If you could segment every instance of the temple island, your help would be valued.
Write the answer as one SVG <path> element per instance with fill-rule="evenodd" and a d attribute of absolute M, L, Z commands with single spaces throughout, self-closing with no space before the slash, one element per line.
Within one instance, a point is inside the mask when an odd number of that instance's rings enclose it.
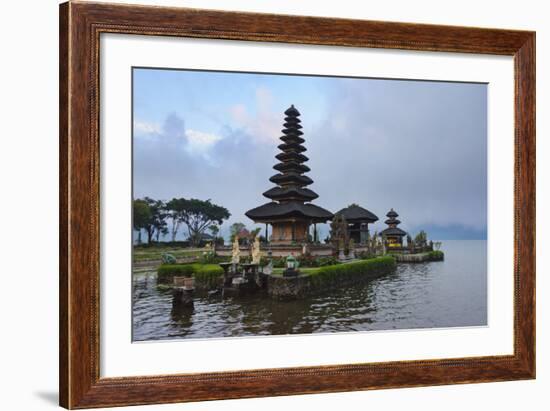
<path fill-rule="evenodd" d="M 268 180 L 275 185 L 262 194 L 270 201 L 244 213 L 256 224 L 265 225 L 263 242 L 258 234 L 252 241 L 242 244 L 237 235 L 230 246 L 213 244 L 205 252 L 211 263 L 217 258 L 223 260 L 216 264 L 210 264 L 208 269 L 196 262 L 189 264 L 189 268 L 182 268 L 183 264 L 163 264 L 159 269 L 159 282 L 174 282 L 176 301 L 192 303 L 190 296 L 195 287 L 234 293 L 266 291 L 268 295 L 279 298 L 294 298 L 324 289 L 370 279 L 391 272 L 397 262 L 441 261 L 444 253 L 438 250 L 441 244 L 428 241 L 426 233 L 421 231 L 414 239 L 399 227 L 398 213 L 392 208 L 387 213 L 385 222 L 387 229 L 371 235 L 368 225 L 377 222 L 379 217 L 359 204 L 351 204 L 334 213 L 315 203 L 320 196 L 310 188 L 314 181 L 306 174 L 312 170 L 305 164 L 308 160 L 299 112 L 293 105 L 286 110 L 279 149 L 273 169 L 277 172 Z M 330 235 L 323 243 L 319 237 L 316 225 L 321 223 L 330 223 Z"/>

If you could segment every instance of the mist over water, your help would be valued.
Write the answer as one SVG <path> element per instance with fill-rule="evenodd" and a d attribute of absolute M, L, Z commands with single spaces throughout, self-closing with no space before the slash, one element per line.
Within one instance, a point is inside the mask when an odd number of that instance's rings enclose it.
<path fill-rule="evenodd" d="M 261 295 L 235 298 L 209 297 L 196 298 L 193 310 L 174 311 L 172 307 L 172 294 L 170 290 L 165 291 L 157 290 L 155 273 L 138 274 L 133 276 L 133 340 L 138 341 L 185 338 L 210 338 L 265 335 L 300 334 L 338 332 L 449 327 L 480 326 L 487 325 L 487 245 L 485 240 L 448 240 L 443 242 L 442 249 L 445 253 L 445 261 L 416 264 L 399 264 L 395 272 L 360 285 L 339 288 L 311 297 L 294 301 L 276 301 Z"/>

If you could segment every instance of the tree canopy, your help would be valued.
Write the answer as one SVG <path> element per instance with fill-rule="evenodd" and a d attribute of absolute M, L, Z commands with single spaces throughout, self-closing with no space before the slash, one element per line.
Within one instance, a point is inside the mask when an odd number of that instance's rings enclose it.
<path fill-rule="evenodd" d="M 151 210 L 148 203 L 144 200 L 139 199 L 133 201 L 133 227 L 139 234 L 138 239 L 138 243 L 141 243 L 141 230 L 146 229 L 152 218 Z"/>
<path fill-rule="evenodd" d="M 212 203 L 210 199 L 206 200 L 192 199 L 186 200 L 188 199 L 179 199 L 181 203 L 180 220 L 187 226 L 189 234 L 189 239 L 192 244 L 196 245 L 200 243 L 203 233 L 212 225 L 221 225 L 223 221 L 230 217 L 229 211 L 224 207 Z"/>

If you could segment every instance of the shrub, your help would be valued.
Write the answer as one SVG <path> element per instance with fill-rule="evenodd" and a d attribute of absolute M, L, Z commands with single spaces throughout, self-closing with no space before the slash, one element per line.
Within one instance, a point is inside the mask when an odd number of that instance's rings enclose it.
<path fill-rule="evenodd" d="M 212 251 L 208 251 L 207 253 L 206 251 L 202 253 L 201 259 L 200 259 L 203 264 L 208 264 L 215 263 L 217 258 L 216 254 Z"/>
<path fill-rule="evenodd" d="M 216 288 L 219 284 L 219 280 L 223 275 L 224 271 L 219 265 L 211 264 L 204 265 L 200 265 L 197 267 L 197 271 L 192 274 L 195 279 L 195 286 L 201 288 L 208 288 L 206 289 Z"/>
<path fill-rule="evenodd" d="M 167 253 L 163 253 L 161 257 L 162 264 L 176 264 L 176 259 L 173 254 Z"/>
<path fill-rule="evenodd" d="M 299 262 L 299 266 L 303 268 L 314 267 L 318 267 L 330 265 L 339 264 L 338 259 L 332 256 L 320 257 L 306 256 L 302 255 L 297 257 L 297 261 Z M 274 268 L 286 268 L 286 257 L 272 257 L 273 265 Z M 269 260 L 267 257 L 262 257 L 260 263 L 261 267 L 267 265 Z"/>
<path fill-rule="evenodd" d="M 157 273 L 158 281 L 161 282 L 167 282 L 171 281 L 174 276 L 191 276 L 196 269 L 194 264 L 164 264 L 158 267 Z"/>
<path fill-rule="evenodd" d="M 340 264 L 340 262 L 336 257 L 330 256 L 328 257 L 319 257 L 315 259 L 312 263 L 311 267 L 321 267 Z"/>
<path fill-rule="evenodd" d="M 360 252 L 356 255 L 357 257 L 358 258 L 362 260 L 371 259 L 376 257 L 376 255 L 369 252 L 363 251 L 361 252 Z"/>
<path fill-rule="evenodd" d="M 443 251 L 437 250 L 433 250 L 435 251 L 431 251 L 428 253 L 430 261 L 440 261 L 444 259 L 444 255 Z"/>
<path fill-rule="evenodd" d="M 355 276 L 364 276 L 369 278 L 386 273 L 394 269 L 396 265 L 394 257 L 389 256 L 383 256 L 365 260 L 356 261 L 348 263 L 333 265 L 321 267 L 308 273 L 311 277 L 312 284 L 318 285 L 327 285 L 340 283 L 349 279 Z"/>
<path fill-rule="evenodd" d="M 219 278 L 223 275 L 223 270 L 218 264 L 208 264 L 193 263 L 189 264 L 174 264 L 170 265 L 166 264 L 159 267 L 157 273 L 158 283 L 168 283 L 172 281 L 174 276 L 180 276 L 195 277 L 195 286 L 199 288 L 213 288 L 217 287 Z"/>

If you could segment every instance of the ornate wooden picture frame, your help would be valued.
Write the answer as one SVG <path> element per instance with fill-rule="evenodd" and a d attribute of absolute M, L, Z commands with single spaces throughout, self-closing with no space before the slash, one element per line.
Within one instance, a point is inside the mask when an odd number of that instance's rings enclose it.
<path fill-rule="evenodd" d="M 192 9 L 70 2 L 60 5 L 60 405 L 69 408 L 83 408 L 330 392 L 527 379 L 535 378 L 535 32 L 322 18 L 211 11 Z M 514 355 L 306 367 L 117 378 L 100 378 L 99 291 L 100 200 L 99 181 L 99 63 L 101 33 L 111 33 L 286 43 L 446 52 L 474 53 L 513 56 L 515 76 L 515 159 L 514 318 Z"/>

